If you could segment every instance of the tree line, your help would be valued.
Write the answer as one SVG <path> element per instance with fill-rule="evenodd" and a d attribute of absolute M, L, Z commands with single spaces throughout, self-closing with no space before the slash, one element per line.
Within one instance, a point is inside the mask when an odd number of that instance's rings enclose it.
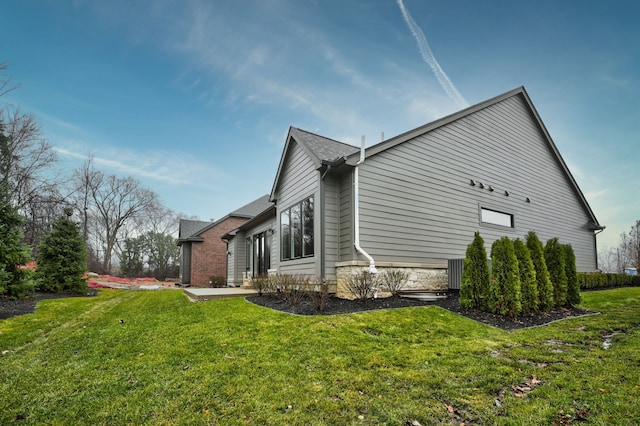
<path fill-rule="evenodd" d="M 636 220 L 634 224 L 630 227 L 628 232 L 624 232 L 620 234 L 618 245 L 612 248 L 606 248 L 598 253 L 599 268 L 606 272 L 612 272 L 619 273 L 623 272 L 625 268 L 633 268 L 640 269 L 640 220 Z"/>
<path fill-rule="evenodd" d="M 21 112 L 19 107 L 4 102 L 0 107 L 0 197 L 5 200 L 8 208 L 15 209 L 18 218 L 11 224 L 22 232 L 22 241 L 29 249 L 32 258 L 37 258 L 43 239 L 52 231 L 55 222 L 70 213 L 69 219 L 77 224 L 86 245 L 88 270 L 101 274 L 121 274 L 131 276 L 154 276 L 159 279 L 178 276 L 179 250 L 176 241 L 179 219 L 186 216 L 164 206 L 156 193 L 145 187 L 132 176 L 123 177 L 100 170 L 93 157 L 88 158 L 81 166 L 69 173 L 58 166 L 56 152 L 43 135 L 33 114 Z M 7 74 L 7 63 L 0 63 L 0 98 L 19 87 Z"/>

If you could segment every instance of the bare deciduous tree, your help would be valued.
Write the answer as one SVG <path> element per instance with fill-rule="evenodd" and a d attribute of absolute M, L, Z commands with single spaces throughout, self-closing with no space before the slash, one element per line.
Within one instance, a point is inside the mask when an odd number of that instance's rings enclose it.
<path fill-rule="evenodd" d="M 20 86 L 16 83 L 13 83 L 11 77 L 4 74 L 4 73 L 8 68 L 8 63 L 3 61 L 0 65 L 0 97 L 9 92 Z"/>
<path fill-rule="evenodd" d="M 617 248 L 606 248 L 599 250 L 598 256 L 598 268 L 604 272 L 611 273 L 618 272 L 617 259 Z"/>
<path fill-rule="evenodd" d="M 107 175 L 93 167 L 93 163 L 90 158 L 82 168 L 75 173 L 77 190 L 76 195 L 82 202 L 81 206 L 83 219 L 83 228 L 87 234 L 87 238 L 95 251 L 101 251 L 101 272 L 111 272 L 113 254 L 118 248 L 118 242 L 125 239 L 130 232 L 129 227 L 142 217 L 147 217 L 157 204 L 157 196 L 154 192 L 142 187 L 139 181 L 132 177 L 120 178 L 114 175 Z"/>
<path fill-rule="evenodd" d="M 631 226 L 629 231 L 620 234 L 618 246 L 607 250 L 600 251 L 598 255 L 599 268 L 606 272 L 611 272 L 620 273 L 626 268 L 640 268 L 640 220 L 638 220 Z"/>
<path fill-rule="evenodd" d="M 56 161 L 55 151 L 42 136 L 39 125 L 32 114 L 24 114 L 17 108 L 8 105 L 0 109 L 0 184 L 6 184 L 11 204 L 17 207 L 19 214 L 24 217 L 25 241 L 33 248 L 37 248 L 42 236 L 49 231 L 54 220 L 60 215 L 63 201 L 58 190 L 58 178 L 53 167 Z M 0 63 L 0 96 L 18 87 L 10 78 L 2 73 L 7 67 L 7 63 Z"/>

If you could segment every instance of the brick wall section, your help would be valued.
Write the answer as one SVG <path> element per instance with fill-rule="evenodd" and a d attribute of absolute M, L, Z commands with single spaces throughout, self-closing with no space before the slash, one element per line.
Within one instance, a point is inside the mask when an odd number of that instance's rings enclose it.
<path fill-rule="evenodd" d="M 237 228 L 248 220 L 247 219 L 234 217 L 229 217 L 201 234 L 204 240 L 203 242 L 192 242 L 191 267 L 191 280 L 190 285 L 194 287 L 209 287 L 209 280 L 211 276 L 217 276 L 226 277 L 227 248 L 225 243 L 221 240 L 221 236 Z"/>

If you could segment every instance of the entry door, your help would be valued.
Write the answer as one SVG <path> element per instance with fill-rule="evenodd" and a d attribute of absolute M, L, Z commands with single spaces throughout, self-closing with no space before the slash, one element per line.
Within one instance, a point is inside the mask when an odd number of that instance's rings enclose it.
<path fill-rule="evenodd" d="M 266 276 L 268 269 L 270 269 L 270 253 L 269 240 L 266 232 L 254 235 L 253 240 L 253 277 Z"/>

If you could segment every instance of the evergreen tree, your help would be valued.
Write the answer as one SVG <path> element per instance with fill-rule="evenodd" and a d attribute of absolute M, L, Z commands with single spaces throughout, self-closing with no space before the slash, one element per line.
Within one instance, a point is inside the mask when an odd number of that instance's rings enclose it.
<path fill-rule="evenodd" d="M 18 213 L 16 208 L 12 206 L 9 197 L 9 192 L 7 182 L 0 182 L 0 295 L 6 295 L 12 298 L 20 298 L 25 296 L 29 292 L 33 290 L 34 284 L 31 278 L 31 271 L 25 268 L 26 264 L 30 261 L 30 252 L 29 247 L 22 243 L 23 234 L 21 229 L 22 219 Z"/>
<path fill-rule="evenodd" d="M 484 241 L 478 232 L 476 232 L 472 243 L 467 247 L 463 270 L 460 292 L 460 305 L 466 309 L 474 308 L 486 311 L 488 308 L 488 294 L 490 277 L 486 251 L 484 245 Z"/>
<path fill-rule="evenodd" d="M 490 300 L 490 307 L 492 312 L 513 317 L 517 316 L 521 311 L 521 294 L 518 263 L 515 253 L 513 243 L 507 236 L 493 242 L 491 253 L 492 262 L 491 275 Z"/>
<path fill-rule="evenodd" d="M 518 266 L 520 275 L 521 293 L 521 303 L 523 312 L 534 312 L 538 310 L 538 293 L 535 269 L 531 257 L 530 252 L 522 240 L 518 238 L 513 243 L 516 257 L 518 261 Z"/>
<path fill-rule="evenodd" d="M 526 237 L 526 245 L 529 250 L 534 267 L 536 276 L 538 295 L 538 309 L 546 311 L 552 308 L 554 304 L 553 291 L 553 286 L 550 279 L 545 259 L 543 246 L 537 235 L 534 231 L 529 231 Z"/>
<path fill-rule="evenodd" d="M 567 279 L 567 306 L 574 306 L 580 303 L 581 298 L 580 291 L 580 286 L 578 280 L 575 256 L 574 250 L 570 244 L 563 244 L 565 267 L 565 272 Z"/>
<path fill-rule="evenodd" d="M 149 268 L 154 277 L 160 280 L 163 280 L 171 276 L 175 276 L 175 265 L 180 255 L 179 248 L 174 237 L 168 234 L 164 234 L 156 232 L 148 232 L 145 236 L 146 245 L 147 247 Z"/>
<path fill-rule="evenodd" d="M 565 306 L 567 302 L 567 278 L 565 268 L 564 250 L 559 242 L 558 238 L 552 238 L 547 241 L 544 250 L 544 255 L 553 289 L 554 305 L 557 306 Z"/>
<path fill-rule="evenodd" d="M 87 287 L 85 275 L 87 268 L 87 255 L 86 246 L 77 224 L 70 220 L 71 210 L 65 208 L 65 215 L 54 222 L 52 229 L 43 239 L 39 248 L 37 274 L 38 288 L 43 291 L 61 293 L 75 293 L 82 294 L 87 292 Z"/>
<path fill-rule="evenodd" d="M 120 267 L 122 274 L 127 277 L 140 277 L 144 275 L 144 257 L 146 249 L 145 247 L 146 243 L 144 237 L 140 236 L 135 238 L 127 238 L 124 243 L 124 247 L 119 255 Z"/>

